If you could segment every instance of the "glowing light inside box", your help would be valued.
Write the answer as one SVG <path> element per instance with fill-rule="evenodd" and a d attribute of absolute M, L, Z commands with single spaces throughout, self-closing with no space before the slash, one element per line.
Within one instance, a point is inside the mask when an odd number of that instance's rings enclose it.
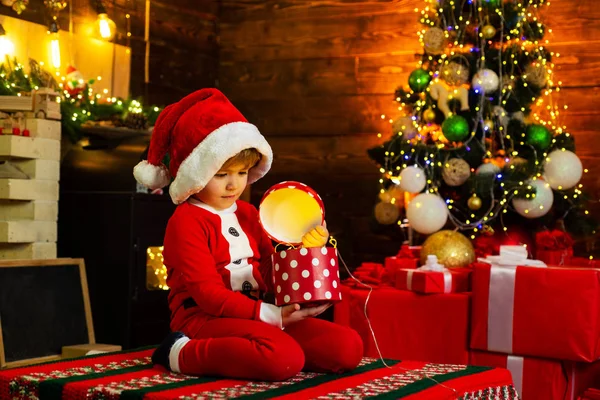
<path fill-rule="evenodd" d="M 167 269 L 163 262 L 163 246 L 147 247 L 146 266 L 146 288 L 149 290 L 169 290 L 167 283 Z"/>

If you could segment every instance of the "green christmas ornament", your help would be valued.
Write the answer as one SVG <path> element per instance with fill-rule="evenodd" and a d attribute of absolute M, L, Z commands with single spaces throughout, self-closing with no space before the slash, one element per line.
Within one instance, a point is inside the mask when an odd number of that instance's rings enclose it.
<path fill-rule="evenodd" d="M 450 141 L 454 142 L 458 142 L 462 141 L 468 137 L 469 133 L 469 128 L 468 123 L 464 117 L 457 115 L 453 115 L 447 118 L 446 118 L 442 125 L 442 131 L 445 137 Z"/>
<path fill-rule="evenodd" d="M 408 80 L 410 88 L 415 92 L 419 93 L 425 90 L 431 81 L 431 77 L 427 71 L 423 69 L 415 69 L 410 75 Z"/>
<path fill-rule="evenodd" d="M 552 141 L 552 134 L 545 126 L 537 124 L 532 124 L 527 127 L 526 132 L 526 143 L 534 147 L 538 150 L 543 150 L 547 149 L 550 145 Z"/>

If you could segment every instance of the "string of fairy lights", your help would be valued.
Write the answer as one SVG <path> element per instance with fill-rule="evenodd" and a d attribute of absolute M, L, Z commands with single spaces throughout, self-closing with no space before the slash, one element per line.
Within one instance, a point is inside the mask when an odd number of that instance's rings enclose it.
<path fill-rule="evenodd" d="M 537 40 L 544 37 L 544 26 L 540 23 L 539 13 L 542 7 L 550 6 L 550 1 L 540 0 L 521 1 L 517 5 L 519 9 L 516 25 L 496 41 L 491 40 L 496 34 L 495 27 L 488 22 L 492 13 L 500 19 L 502 33 L 506 24 L 503 1 L 499 1 L 493 9 L 484 9 L 483 3 L 495 0 L 475 0 L 449 1 L 425 0 L 425 6 L 414 11 L 420 15 L 420 23 L 425 27 L 417 32 L 421 44 L 425 49 L 428 44 L 426 36 L 434 28 L 440 28 L 447 49 L 437 54 L 426 53 L 417 65 L 418 69 L 429 69 L 428 86 L 419 94 L 419 99 L 411 104 L 412 110 L 405 110 L 415 94 L 414 90 L 396 98 L 398 112 L 406 114 L 399 125 L 392 119 L 388 119 L 394 132 L 394 137 L 385 152 L 385 163 L 380 170 L 381 194 L 386 192 L 385 182 L 389 179 L 398 184 L 398 172 L 412 165 L 418 165 L 427 175 L 425 192 L 437 194 L 441 181 L 433 179 L 435 167 L 442 167 L 448 160 L 448 152 L 479 145 L 484 150 L 486 163 L 495 163 L 495 158 L 500 158 L 498 165 L 504 167 L 507 163 L 511 169 L 515 169 L 514 161 L 518 159 L 520 153 L 514 149 L 513 143 L 525 144 L 525 131 L 518 137 L 512 137 L 507 130 L 507 122 L 509 118 L 523 119 L 526 108 L 510 115 L 503 108 L 514 94 L 516 76 L 521 75 L 526 88 L 529 81 L 543 79 L 545 84 L 541 96 L 532 98 L 531 120 L 553 132 L 552 145 L 556 144 L 556 134 L 570 135 L 566 126 L 559 122 L 567 106 L 560 107 L 553 101 L 553 95 L 561 91 L 562 82 L 554 79 L 555 64 L 550 59 L 558 58 L 560 54 L 546 51 L 549 40 Z M 467 95 L 469 87 L 467 82 L 457 85 L 445 85 L 443 81 L 445 69 L 453 67 L 456 74 L 468 74 L 469 66 L 465 56 L 476 52 L 479 56 L 476 61 L 476 71 L 482 70 L 486 64 L 486 49 L 498 50 L 498 67 L 501 92 L 492 110 L 484 107 L 485 95 L 478 96 L 479 102 L 472 107 L 475 111 L 474 126 L 468 136 L 459 147 L 453 147 L 444 137 L 439 125 L 430 123 L 433 117 L 428 116 L 437 109 L 449 117 L 453 113 L 443 109 L 450 99 L 460 101 L 462 109 L 469 108 Z M 496 200 L 493 185 L 490 193 L 491 201 L 489 208 L 481 215 L 457 206 L 452 198 L 445 199 L 448 210 L 448 216 L 458 230 L 470 230 L 475 234 L 485 229 L 486 225 L 499 217 L 503 230 L 507 230 L 502 221 L 502 215 L 507 213 L 511 201 L 521 191 L 532 192 L 532 183 L 542 176 L 543 165 L 536 160 L 536 169 L 530 181 L 524 179 L 513 186 L 505 185 L 499 167 L 495 180 L 502 190 L 502 196 Z M 415 145 L 421 142 L 426 136 L 434 140 L 422 161 L 415 157 Z M 511 50 L 519 50 L 527 56 L 534 56 L 536 61 L 521 70 L 517 54 Z M 478 50 L 465 41 L 467 29 L 476 29 Z M 486 138 L 495 134 L 501 135 L 500 148 L 495 149 L 486 144 Z M 578 184 L 571 193 L 563 192 L 564 200 L 575 199 L 581 195 L 582 184 Z M 410 150 L 401 150 L 397 155 L 393 150 L 395 140 L 401 140 L 410 145 Z M 539 30 L 532 40 L 523 33 L 526 28 Z M 417 131 L 416 137 L 405 139 L 403 134 L 407 129 Z M 451 7 L 450 18 L 446 18 L 442 5 Z M 527 193 L 526 199 L 535 199 L 535 194 Z M 446 150 L 445 159 L 439 155 L 442 149 Z M 546 150 L 541 154 L 545 160 L 548 155 Z M 481 135 L 477 136 L 478 127 L 482 127 Z M 462 13 L 456 8 L 469 10 Z M 461 71 L 457 64 L 467 70 Z"/>
<path fill-rule="evenodd" d="M 52 100 L 61 103 L 63 130 L 70 139 L 74 141 L 81 139 L 81 128 L 94 126 L 100 124 L 110 116 L 112 126 L 133 129 L 147 129 L 154 121 L 162 108 L 154 106 L 143 106 L 140 101 L 132 99 L 122 99 L 114 96 L 115 75 L 117 71 L 116 64 L 116 41 L 126 42 L 125 53 L 131 54 L 132 27 L 131 12 L 135 11 L 135 3 L 130 0 L 118 4 L 113 0 L 112 4 L 111 15 L 123 22 L 125 33 L 117 32 L 115 23 L 106 15 L 106 8 L 101 0 L 89 0 L 98 15 L 94 24 L 95 32 L 92 37 L 106 41 L 112 48 L 112 68 L 111 79 L 103 80 L 102 76 L 86 77 L 74 66 L 73 33 L 73 4 L 82 5 L 74 1 L 44 0 L 52 21 L 48 30 L 50 37 L 50 54 L 46 62 L 29 59 L 30 75 L 25 72 L 25 66 L 16 59 L 13 45 L 8 34 L 0 23 L 0 57 L 4 59 L 4 64 L 0 63 L 0 78 L 6 87 L 5 94 L 20 96 L 34 96 L 33 91 L 48 90 Z M 64 36 L 59 39 L 58 29 L 59 13 L 68 7 L 69 31 L 68 40 Z M 70 63 L 66 66 L 61 62 L 60 40 L 67 42 Z M 83 21 L 77 28 L 78 33 L 88 34 L 90 25 Z M 149 5 L 146 1 L 146 19 L 148 19 Z M 146 65 L 149 61 L 148 48 L 146 54 Z M 144 36 L 146 42 L 150 39 Z"/>
<path fill-rule="evenodd" d="M 148 290 L 169 290 L 169 286 L 167 284 L 167 269 L 164 263 L 163 253 L 164 247 L 162 246 L 154 246 L 152 247 L 148 247 L 146 253 L 146 285 Z"/>
<path fill-rule="evenodd" d="M 58 22 L 60 12 L 69 7 L 69 28 L 70 35 L 69 52 L 72 59 L 73 24 L 72 1 L 60 0 L 44 0 L 44 4 L 50 18 L 50 22 L 47 31 L 50 38 L 49 44 L 50 48 L 49 65 L 42 61 L 38 62 L 41 67 L 50 67 L 57 78 L 59 86 L 63 91 L 64 97 L 72 102 L 82 98 L 81 94 L 74 97 L 66 90 L 67 83 L 71 83 L 69 75 L 64 73 L 64 64 L 61 58 L 61 48 L 62 44 L 59 35 L 61 29 Z M 115 22 L 108 15 L 103 0 L 91 0 L 90 2 L 97 16 L 93 25 L 92 34 L 94 38 L 113 43 L 118 34 Z M 131 40 L 132 36 L 131 27 L 131 0 L 127 0 L 125 6 L 119 10 L 114 3 L 112 11 L 115 13 L 123 11 L 126 23 L 124 37 L 126 44 L 126 53 L 131 54 Z M 14 55 L 15 47 L 10 37 L 10 32 L 6 32 L 0 24 L 0 55 L 2 59 Z M 99 100 L 103 99 L 109 102 L 119 101 L 111 96 L 107 88 L 93 94 L 94 89 L 90 87 L 88 94 Z M 74 84 L 84 85 L 86 83 L 81 76 Z M 23 64 L 17 63 L 15 69 L 24 69 Z M 140 107 L 134 105 L 129 111 L 133 112 Z M 103 78 L 99 76 L 94 80 L 99 81 Z"/>

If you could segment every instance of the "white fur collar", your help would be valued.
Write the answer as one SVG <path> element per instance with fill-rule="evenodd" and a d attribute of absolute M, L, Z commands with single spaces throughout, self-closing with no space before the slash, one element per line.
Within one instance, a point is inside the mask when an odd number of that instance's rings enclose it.
<path fill-rule="evenodd" d="M 237 202 L 228 208 L 227 209 L 219 210 L 216 209 L 203 202 L 192 197 L 190 197 L 187 201 L 191 204 L 198 207 L 206 210 L 214 214 L 222 215 L 234 213 L 237 209 Z"/>

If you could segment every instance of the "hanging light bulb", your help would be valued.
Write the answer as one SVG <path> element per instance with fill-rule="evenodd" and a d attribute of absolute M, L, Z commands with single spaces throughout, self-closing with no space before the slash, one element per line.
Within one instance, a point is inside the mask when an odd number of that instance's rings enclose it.
<path fill-rule="evenodd" d="M 105 8 L 101 0 L 97 0 L 96 5 L 96 9 L 98 16 L 95 24 L 96 36 L 100 39 L 108 41 L 112 41 L 116 33 L 116 24 L 108 16 Z"/>
<path fill-rule="evenodd" d="M 97 26 L 98 32 L 101 38 L 105 40 L 110 41 L 114 38 L 116 31 L 116 26 L 114 22 L 110 19 L 106 13 L 98 14 L 98 18 L 96 22 Z"/>
<path fill-rule="evenodd" d="M 51 64 L 55 69 L 59 69 L 61 65 L 60 45 L 59 38 L 59 28 L 56 20 L 53 20 L 49 27 L 48 34 L 51 36 L 50 45 Z"/>
<path fill-rule="evenodd" d="M 6 36 L 6 32 L 2 25 L 0 23 L 0 62 L 4 60 L 4 59 L 7 55 L 11 56 L 14 54 L 14 50 L 15 50 L 13 42 Z"/>

